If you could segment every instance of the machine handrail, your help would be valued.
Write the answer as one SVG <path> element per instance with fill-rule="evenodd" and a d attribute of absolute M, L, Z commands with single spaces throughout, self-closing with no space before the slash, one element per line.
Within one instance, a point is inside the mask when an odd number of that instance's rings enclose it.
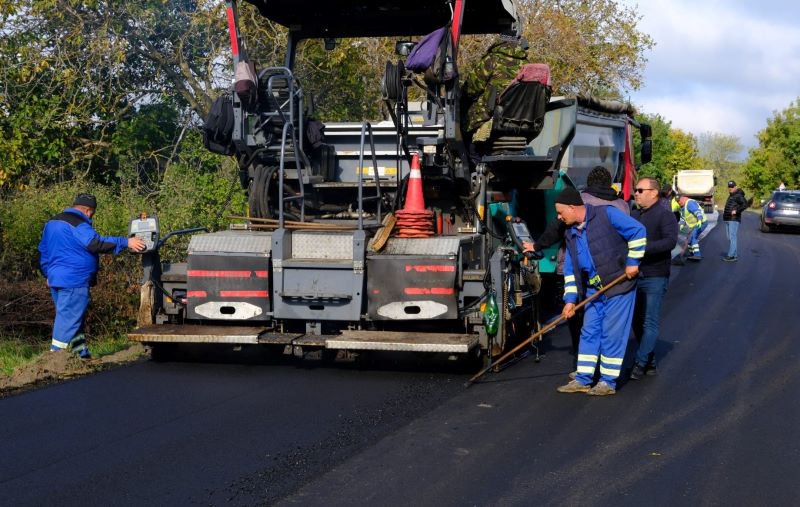
<path fill-rule="evenodd" d="M 364 120 L 362 124 L 360 139 L 360 145 L 358 171 L 358 231 L 363 230 L 363 205 L 365 200 L 369 201 L 378 200 L 377 211 L 377 223 L 382 223 L 380 178 L 378 168 L 373 131 L 370 121 Z M 363 167 L 365 148 L 365 137 L 368 130 L 371 154 L 373 162 L 373 169 L 376 191 L 376 195 L 365 197 L 363 195 Z"/>
<path fill-rule="evenodd" d="M 276 103 L 277 107 L 276 111 L 269 113 L 273 116 L 279 116 L 283 122 L 280 151 L 279 176 L 279 215 L 278 219 L 280 228 L 284 227 L 285 217 L 284 206 L 286 201 L 300 201 L 300 221 L 305 221 L 305 179 L 303 173 L 309 170 L 309 164 L 303 151 L 303 143 L 302 136 L 298 139 L 295 123 L 295 112 L 296 104 L 302 103 L 303 95 L 301 87 L 295 88 L 295 80 L 291 70 L 285 67 L 272 67 L 261 72 L 260 77 L 269 70 L 277 70 L 281 72 L 271 75 L 267 81 L 267 93 L 270 98 L 274 100 L 273 87 L 273 80 L 281 78 L 287 81 L 289 95 L 287 100 L 289 104 L 288 118 L 285 110 L 286 103 Z M 290 135 L 293 148 L 293 153 L 298 179 L 299 195 L 284 197 L 286 145 Z M 304 125 L 303 114 L 298 114 L 298 120 L 301 133 Z M 311 176 L 307 175 L 308 181 L 311 181 Z M 268 119 L 262 126 L 269 121 Z"/>

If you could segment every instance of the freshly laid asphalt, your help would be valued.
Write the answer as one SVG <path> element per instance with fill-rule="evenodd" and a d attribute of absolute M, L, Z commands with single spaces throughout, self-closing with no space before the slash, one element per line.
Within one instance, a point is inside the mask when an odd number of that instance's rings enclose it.
<path fill-rule="evenodd" d="M 740 230 L 738 263 L 722 262 L 727 245 L 724 227 L 715 227 L 701 243 L 705 260 L 676 268 L 665 301 L 661 337 L 658 345 L 659 375 L 623 384 L 615 396 L 600 398 L 555 392 L 571 368 L 567 331 L 561 327 L 548 336 L 546 354 L 538 364 L 529 357 L 467 389 L 462 385 L 470 375 L 434 361 L 418 368 L 409 356 L 367 367 L 345 366 L 298 367 L 281 360 L 222 363 L 185 362 L 161 363 L 145 362 L 0 399 L 0 504 L 5 505 L 561 505 L 797 505 L 800 494 L 800 441 L 794 433 L 800 425 L 800 364 L 797 344 L 800 291 L 800 233 L 759 233 L 757 215 L 747 214 Z"/>

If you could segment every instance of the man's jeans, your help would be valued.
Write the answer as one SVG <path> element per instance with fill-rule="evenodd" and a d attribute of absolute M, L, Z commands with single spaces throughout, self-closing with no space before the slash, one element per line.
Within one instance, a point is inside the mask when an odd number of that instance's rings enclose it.
<path fill-rule="evenodd" d="M 663 297 L 666 292 L 669 281 L 669 277 L 639 277 L 637 284 L 637 295 L 636 310 L 634 318 L 634 331 L 640 343 L 636 356 L 636 362 L 643 366 L 649 361 L 655 364 L 652 356 L 660 330 L 661 306 Z"/>
<path fill-rule="evenodd" d="M 728 257 L 736 258 L 738 253 L 737 248 L 738 229 L 740 224 L 739 221 L 732 220 L 730 221 L 725 221 L 726 229 L 727 234 L 729 241 Z"/>

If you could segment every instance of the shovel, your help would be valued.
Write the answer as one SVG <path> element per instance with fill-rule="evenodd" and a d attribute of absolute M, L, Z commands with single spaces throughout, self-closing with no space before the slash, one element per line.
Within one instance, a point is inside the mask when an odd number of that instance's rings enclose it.
<path fill-rule="evenodd" d="M 513 354 L 535 340 L 561 323 L 567 320 L 562 316 L 549 324 L 509 351 L 504 354 L 498 359 L 472 377 L 464 386 L 469 387 L 479 378 Z M 623 273 L 609 284 L 579 303 L 575 306 L 575 310 L 578 310 L 627 278 L 627 275 Z"/>

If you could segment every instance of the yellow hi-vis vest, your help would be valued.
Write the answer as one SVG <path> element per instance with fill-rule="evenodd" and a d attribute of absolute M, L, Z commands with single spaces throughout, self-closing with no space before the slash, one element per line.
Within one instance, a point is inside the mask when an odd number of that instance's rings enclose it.
<path fill-rule="evenodd" d="M 681 217 L 688 227 L 691 228 L 699 227 L 701 225 L 705 222 L 705 213 L 702 214 L 703 219 L 700 219 L 693 213 L 688 209 L 690 203 L 694 203 L 696 207 L 702 211 L 698 203 L 692 199 L 688 199 L 685 205 L 681 209 Z"/>

